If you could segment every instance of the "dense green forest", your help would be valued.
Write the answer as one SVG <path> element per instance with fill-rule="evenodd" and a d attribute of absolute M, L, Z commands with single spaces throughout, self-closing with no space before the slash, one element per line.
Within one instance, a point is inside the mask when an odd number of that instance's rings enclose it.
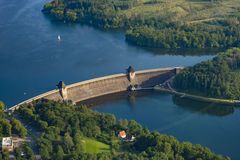
<path fill-rule="evenodd" d="M 96 112 L 84 106 L 74 106 L 65 102 L 63 103 L 43 100 L 40 102 L 36 102 L 32 105 L 28 105 L 21 107 L 18 113 L 27 120 L 34 122 L 33 126 L 40 129 L 42 133 L 37 142 L 40 153 L 43 159 L 56 159 L 60 160 L 65 159 L 87 159 L 89 160 L 102 159 L 106 160 L 111 159 L 120 160 L 139 159 L 155 159 L 196 160 L 215 160 L 230 159 L 215 154 L 205 147 L 198 145 L 194 145 L 188 142 L 180 142 L 173 137 L 161 134 L 157 132 L 151 132 L 147 129 L 142 127 L 135 120 L 116 120 L 114 115 Z M 134 142 L 123 141 L 118 138 L 118 133 L 123 130 L 126 131 L 127 135 L 134 135 L 136 138 Z"/>
<path fill-rule="evenodd" d="M 101 28 L 126 28 L 126 40 L 131 43 L 139 46 L 163 48 L 215 48 L 236 47 L 240 47 L 240 5 L 239 0 L 166 0 L 52 0 L 52 1 L 44 5 L 43 12 L 56 20 L 67 22 L 79 22 L 95 26 Z"/>
<path fill-rule="evenodd" d="M 213 97 L 240 100 L 240 71 L 239 73 L 240 65 L 240 48 L 233 48 L 235 49 L 230 49 L 225 52 L 220 54 L 211 60 L 206 61 L 185 69 L 181 73 L 176 76 L 173 82 L 175 88 L 180 91 L 191 93 Z"/>
<path fill-rule="evenodd" d="M 0 102 L 0 139 L 2 139 L 2 137 L 17 136 L 24 138 L 27 134 L 27 132 L 26 128 L 22 125 L 20 121 L 10 116 L 4 112 L 5 106 L 3 102 L 1 100 Z M 33 159 L 33 153 L 30 147 L 27 144 L 23 145 L 21 149 L 17 148 L 14 152 L 15 158 L 17 160 L 22 160 L 25 158 L 30 159 L 28 160 Z M 0 152 L 0 160 L 9 160 L 9 152 L 7 151 L 2 151 L 4 152 Z M 21 155 L 21 151 L 24 151 L 25 155 L 24 157 L 22 156 Z"/>
<path fill-rule="evenodd" d="M 9 116 L 5 113 L 4 112 L 4 108 L 5 106 L 3 102 L 1 100 L 0 102 L 0 138 L 3 137 L 11 136 L 12 134 L 19 135 L 21 137 L 25 137 L 27 135 L 27 131 L 23 126 L 21 123 L 21 122 L 14 118 L 10 116 Z"/>
<path fill-rule="evenodd" d="M 131 43 L 146 47 L 169 48 L 225 48 L 232 47 L 232 46 L 236 47 L 240 47 L 240 26 L 226 26 L 223 28 L 210 30 L 207 25 L 202 27 L 201 31 L 199 25 L 197 26 L 184 26 L 180 28 L 170 28 L 158 29 L 151 27 L 140 27 L 128 30 L 126 34 L 126 39 Z"/>

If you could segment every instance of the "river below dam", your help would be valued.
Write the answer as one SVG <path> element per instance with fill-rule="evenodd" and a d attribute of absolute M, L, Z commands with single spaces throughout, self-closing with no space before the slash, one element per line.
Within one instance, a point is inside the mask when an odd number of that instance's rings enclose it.
<path fill-rule="evenodd" d="M 190 66 L 213 57 L 214 51 L 180 50 L 165 50 L 141 48 L 129 45 L 125 41 L 124 32 L 120 31 L 103 31 L 86 25 L 74 24 L 66 24 L 53 22 L 41 13 L 41 9 L 46 0 L 10 0 L 8 1 L 0 0 L 0 16 L 1 14 L 0 26 L 0 100 L 4 101 L 8 107 L 44 92 L 54 89 L 58 81 L 62 80 L 67 84 L 73 83 L 84 80 L 117 73 L 123 73 L 130 64 L 137 70 L 165 67 L 186 66 Z M 146 92 L 130 95 L 124 93 L 103 97 L 94 104 L 93 109 L 101 112 L 114 113 L 118 119 L 134 119 L 147 128 L 177 137 L 181 141 L 188 141 L 206 146 L 217 153 L 230 156 L 233 159 L 240 159 L 238 151 L 240 147 L 239 139 L 240 137 L 240 108 L 215 106 L 209 104 L 180 100 L 170 95 L 157 92 Z M 56 38 L 61 35 L 61 42 Z"/>

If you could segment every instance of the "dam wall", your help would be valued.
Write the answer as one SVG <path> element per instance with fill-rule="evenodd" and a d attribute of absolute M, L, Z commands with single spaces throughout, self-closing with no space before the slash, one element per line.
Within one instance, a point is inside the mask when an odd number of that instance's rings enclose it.
<path fill-rule="evenodd" d="M 27 100 L 14 106 L 8 109 L 11 111 L 18 109 L 21 105 L 30 103 L 37 100 L 41 99 L 56 100 L 54 101 L 70 100 L 74 103 L 104 95 L 115 93 L 128 90 L 130 86 L 134 86 L 144 88 L 154 87 L 155 85 L 160 84 L 171 78 L 177 74 L 182 68 L 178 67 L 174 68 L 163 68 L 146 70 L 138 71 L 134 72 L 134 77 L 132 78 L 129 77 L 129 73 L 124 73 L 107 76 L 102 77 L 84 81 L 68 85 L 64 88 L 64 92 L 60 92 L 63 90 L 57 89 L 53 90 L 42 94 Z"/>

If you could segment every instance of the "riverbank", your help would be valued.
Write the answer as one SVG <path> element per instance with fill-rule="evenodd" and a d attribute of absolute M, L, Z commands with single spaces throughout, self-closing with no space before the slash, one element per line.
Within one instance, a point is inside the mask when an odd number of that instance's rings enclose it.
<path fill-rule="evenodd" d="M 212 103 L 220 104 L 225 105 L 229 105 L 240 106 L 240 101 L 238 100 L 222 99 L 217 98 L 213 98 L 201 96 L 189 94 L 181 92 L 178 92 L 174 90 L 163 88 L 157 85 L 157 86 L 154 87 L 154 90 L 165 92 L 179 96 L 182 98 L 186 98 L 198 101 Z"/>
<path fill-rule="evenodd" d="M 237 0 L 221 1 L 197 1 L 177 0 L 173 2 L 153 0 L 127 0 L 125 1 L 117 0 L 113 2 L 110 0 L 94 0 L 90 1 L 78 0 L 79 1 L 74 0 L 70 3 L 66 0 L 61 1 L 53 0 L 44 5 L 42 12 L 50 17 L 54 21 L 61 21 L 65 23 L 71 22 L 87 24 L 102 29 L 126 29 L 125 37 L 127 42 L 131 44 L 144 47 L 161 48 L 219 48 L 238 47 L 239 45 L 239 19 L 239 6 Z"/>

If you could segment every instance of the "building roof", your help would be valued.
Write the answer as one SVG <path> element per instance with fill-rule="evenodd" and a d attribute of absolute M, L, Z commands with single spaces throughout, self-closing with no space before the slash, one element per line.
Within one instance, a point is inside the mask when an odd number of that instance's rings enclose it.
<path fill-rule="evenodd" d="M 60 81 L 57 85 L 57 86 L 59 89 L 64 88 L 66 87 L 65 83 L 62 81 Z"/>
<path fill-rule="evenodd" d="M 124 138 L 126 138 L 126 132 L 124 131 L 120 131 L 119 133 L 119 137 Z"/>
<path fill-rule="evenodd" d="M 2 146 L 12 146 L 12 137 L 3 137 L 2 140 Z"/>
<path fill-rule="evenodd" d="M 127 70 L 129 73 L 135 72 L 135 71 L 132 66 L 129 66 Z"/>

